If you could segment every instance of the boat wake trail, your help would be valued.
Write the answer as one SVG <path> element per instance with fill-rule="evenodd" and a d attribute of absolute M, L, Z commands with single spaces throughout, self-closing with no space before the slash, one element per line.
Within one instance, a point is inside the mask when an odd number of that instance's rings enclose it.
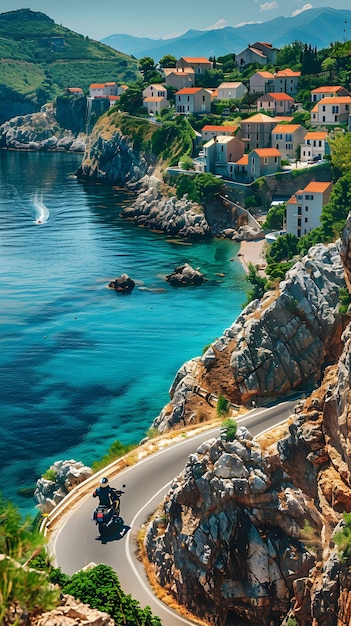
<path fill-rule="evenodd" d="M 35 212 L 36 218 L 34 222 L 34 223 L 38 224 L 42 224 L 46 222 L 48 220 L 49 216 L 50 215 L 49 210 L 43 202 L 43 194 L 41 194 L 35 193 L 33 200 L 33 204 L 35 208 Z"/>

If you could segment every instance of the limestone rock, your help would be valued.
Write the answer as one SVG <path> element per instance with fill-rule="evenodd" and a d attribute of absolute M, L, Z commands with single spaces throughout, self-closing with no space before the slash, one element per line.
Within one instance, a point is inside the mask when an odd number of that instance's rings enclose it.
<path fill-rule="evenodd" d="M 204 280 L 203 276 L 199 270 L 194 270 L 187 262 L 181 266 L 176 267 L 174 271 L 170 275 L 166 276 L 166 280 L 171 286 L 180 287 L 188 286 L 193 285 L 201 285 Z"/>
<path fill-rule="evenodd" d="M 61 604 L 52 611 L 45 613 L 31 621 L 32 626 L 115 626 L 115 621 L 106 613 L 93 609 L 88 605 L 80 602 L 71 596 L 64 594 Z"/>
<path fill-rule="evenodd" d="M 131 279 L 128 275 L 124 273 L 109 283 L 109 288 L 114 289 L 118 293 L 131 293 L 135 287 L 135 283 L 133 279 Z"/>
<path fill-rule="evenodd" d="M 49 467 L 55 480 L 49 480 L 43 477 L 37 480 L 34 495 L 35 502 L 42 512 L 46 514 L 52 511 L 55 507 L 72 489 L 92 475 L 92 469 L 79 462 L 72 460 L 65 461 L 59 460 Z"/>

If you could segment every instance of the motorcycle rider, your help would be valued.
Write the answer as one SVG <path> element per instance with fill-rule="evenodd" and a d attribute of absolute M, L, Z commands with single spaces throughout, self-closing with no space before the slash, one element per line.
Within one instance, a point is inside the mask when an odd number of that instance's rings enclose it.
<path fill-rule="evenodd" d="M 96 488 L 93 493 L 93 497 L 99 497 L 99 505 L 113 508 L 113 516 L 118 515 L 119 496 L 114 488 L 110 487 L 108 479 L 109 478 L 103 477 L 100 481 L 99 487 Z"/>

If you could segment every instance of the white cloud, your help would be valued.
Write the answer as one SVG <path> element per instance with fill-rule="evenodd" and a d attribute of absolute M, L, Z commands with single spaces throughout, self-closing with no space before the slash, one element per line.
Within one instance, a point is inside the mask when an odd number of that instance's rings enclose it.
<path fill-rule="evenodd" d="M 201 30 L 207 31 L 212 30 L 214 30 L 221 29 L 227 26 L 228 26 L 228 22 L 224 19 L 219 19 L 216 23 Z"/>
<path fill-rule="evenodd" d="M 248 22 L 243 22 L 237 23 L 234 27 L 234 28 L 238 28 L 246 25 L 255 24 L 259 24 L 263 22 L 259 21 L 250 21 Z"/>
<path fill-rule="evenodd" d="M 313 8 L 312 4 L 308 3 L 307 3 L 300 9 L 298 9 L 292 13 L 292 16 L 296 16 L 303 12 L 304 12 Z"/>
<path fill-rule="evenodd" d="M 274 0 L 271 2 L 266 2 L 260 5 L 260 11 L 264 11 L 277 9 L 278 7 L 278 2 L 277 2 Z"/>

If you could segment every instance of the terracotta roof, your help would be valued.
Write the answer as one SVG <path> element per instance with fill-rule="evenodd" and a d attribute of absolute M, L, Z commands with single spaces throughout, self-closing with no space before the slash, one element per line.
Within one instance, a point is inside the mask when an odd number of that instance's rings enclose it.
<path fill-rule="evenodd" d="M 297 200 L 295 195 L 291 197 L 287 202 L 287 204 L 297 204 Z M 296 192 L 297 194 L 302 192 Z"/>
<path fill-rule="evenodd" d="M 277 156 L 281 156 L 281 154 L 279 150 L 275 148 L 264 148 L 260 149 L 256 149 L 251 152 L 254 152 L 260 157 Z"/>
<path fill-rule="evenodd" d="M 161 84 L 150 84 L 152 85 L 147 85 L 149 86 L 145 89 L 148 89 L 150 87 L 154 88 L 154 89 L 166 91 L 166 88 Z"/>
<path fill-rule="evenodd" d="M 120 96 L 116 95 L 108 95 L 107 98 L 111 101 L 115 101 L 120 100 Z"/>
<path fill-rule="evenodd" d="M 239 127 L 236 125 L 231 126 L 211 125 L 205 125 L 202 129 L 202 131 L 213 131 L 234 132 Z"/>
<path fill-rule="evenodd" d="M 344 90 L 345 88 L 339 85 L 338 86 L 334 86 L 326 85 L 328 86 L 324 86 L 316 88 L 312 90 L 311 89 L 311 93 L 335 93 L 340 90 Z"/>
<path fill-rule="evenodd" d="M 68 91 L 72 93 L 82 93 L 83 90 L 80 88 L 69 87 L 68 89 L 67 87 L 67 91 Z"/>
<path fill-rule="evenodd" d="M 263 96 L 258 100 L 268 99 L 268 97 L 275 100 L 288 101 L 294 101 L 294 99 L 290 96 L 287 94 L 283 92 L 279 93 L 268 93 Z"/>
<path fill-rule="evenodd" d="M 163 68 L 163 70 L 162 70 L 166 76 L 167 76 L 172 73 L 179 74 L 193 74 L 195 73 L 193 69 L 191 68 L 186 67 L 184 68 Z"/>
<path fill-rule="evenodd" d="M 90 89 L 101 89 L 105 87 L 105 83 L 95 83 L 97 84 L 92 84 L 90 85 Z"/>
<path fill-rule="evenodd" d="M 248 165 L 249 161 L 248 159 L 248 155 L 246 154 L 244 154 L 241 158 L 236 161 L 236 164 L 239 165 Z"/>
<path fill-rule="evenodd" d="M 249 49 L 253 51 L 253 52 L 259 56 L 263 57 L 267 57 L 266 56 L 262 51 L 255 48 L 251 46 L 249 46 Z"/>
<path fill-rule="evenodd" d="M 316 140 L 322 140 L 327 138 L 328 134 L 326 131 L 318 132 L 314 132 L 308 131 L 304 138 L 306 140 L 311 140 L 309 139 Z"/>
<path fill-rule="evenodd" d="M 182 57 L 180 58 L 189 63 L 202 63 L 211 64 L 211 61 L 204 57 Z"/>
<path fill-rule="evenodd" d="M 257 113 L 249 118 L 247 118 L 244 120 L 242 120 L 242 123 L 256 123 L 254 124 L 261 123 L 267 123 L 269 122 L 273 124 L 276 118 L 273 118 L 267 115 L 261 113 Z"/>
<path fill-rule="evenodd" d="M 264 78 L 273 79 L 274 77 L 274 76 L 271 72 L 267 71 L 259 71 L 254 74 L 257 74 Z"/>
<path fill-rule="evenodd" d="M 147 97 L 143 99 L 143 102 L 160 102 L 166 99 L 162 96 L 160 97 Z"/>
<path fill-rule="evenodd" d="M 318 107 L 322 104 L 333 104 L 331 105 L 340 104 L 350 104 L 351 102 L 351 96 L 341 96 L 336 98 L 334 97 L 327 97 L 323 98 L 318 102 L 316 106 Z"/>
<path fill-rule="evenodd" d="M 303 189 L 303 193 L 308 193 L 312 192 L 317 193 L 322 193 L 332 186 L 332 182 L 320 182 L 312 181 Z"/>
<path fill-rule="evenodd" d="M 115 87 L 116 83 L 117 82 L 107 82 L 106 81 L 105 86 L 110 86 L 114 85 Z"/>
<path fill-rule="evenodd" d="M 279 70 L 275 75 L 277 77 L 297 77 L 301 76 L 301 71 L 293 71 L 289 68 L 287 68 L 283 70 Z"/>
<path fill-rule="evenodd" d="M 202 90 L 202 88 L 198 87 L 194 87 L 192 88 L 183 88 L 177 91 L 175 95 L 193 95 L 198 92 Z"/>
<path fill-rule="evenodd" d="M 302 128 L 302 125 L 298 124 L 279 124 L 272 130 L 272 134 L 275 133 L 294 133 L 298 128 Z"/>
<path fill-rule="evenodd" d="M 218 87 L 218 89 L 223 88 L 234 88 L 238 87 L 238 86 L 243 84 L 242 82 L 238 81 L 234 82 L 222 82 Z"/>

